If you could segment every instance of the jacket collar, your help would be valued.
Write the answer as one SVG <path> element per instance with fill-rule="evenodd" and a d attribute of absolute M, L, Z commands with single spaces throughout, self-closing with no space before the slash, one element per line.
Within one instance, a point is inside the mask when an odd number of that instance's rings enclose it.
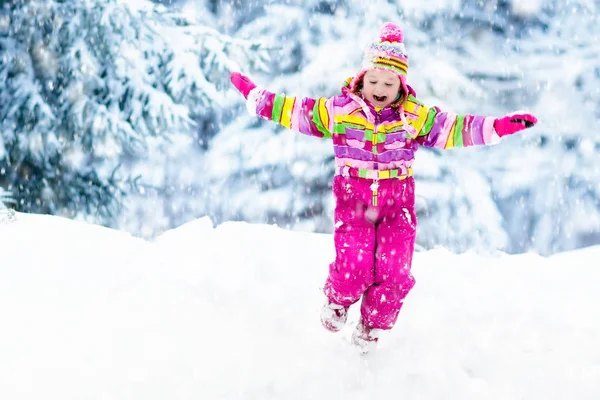
<path fill-rule="evenodd" d="M 367 118 L 370 123 L 375 123 L 378 111 L 371 103 L 359 96 L 350 91 L 349 86 L 342 87 L 342 93 L 345 94 L 354 100 L 361 107 Z M 379 110 L 380 120 L 384 121 L 392 119 L 397 118 L 397 110 L 389 106 Z"/>

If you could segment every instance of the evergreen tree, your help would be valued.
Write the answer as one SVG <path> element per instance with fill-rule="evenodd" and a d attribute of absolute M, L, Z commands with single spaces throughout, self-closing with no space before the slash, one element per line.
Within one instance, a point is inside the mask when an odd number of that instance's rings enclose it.
<path fill-rule="evenodd" d="M 274 91 L 303 96 L 332 96 L 338 94 L 344 79 L 357 72 L 364 45 L 375 36 L 381 23 L 390 20 L 401 20 L 405 22 L 407 45 L 412 51 L 410 79 L 420 97 L 430 104 L 452 109 L 462 106 L 461 112 L 476 112 L 485 94 L 484 88 L 470 82 L 449 60 L 445 81 L 440 82 L 438 69 L 426 67 L 431 63 L 430 55 L 436 47 L 415 20 L 405 18 L 404 10 L 396 5 L 382 1 L 376 5 L 365 2 L 328 2 L 308 1 L 300 6 L 282 5 L 269 7 L 264 14 L 241 28 L 236 34 L 242 37 L 263 37 L 266 42 L 280 45 L 281 51 L 268 76 L 254 76 L 256 83 Z M 244 116 L 220 132 L 205 159 L 209 178 L 209 213 L 217 222 L 230 219 L 276 223 L 282 226 L 321 232 L 331 232 L 333 228 L 331 185 L 333 173 L 333 154 L 330 142 L 308 137 L 288 131 L 271 123 Z M 423 247 L 441 244 L 460 252 L 472 248 L 503 248 L 508 242 L 497 207 L 489 195 L 489 184 L 482 173 L 473 172 L 470 181 L 478 183 L 477 190 L 460 178 L 462 174 L 453 161 L 461 158 L 459 152 L 439 152 L 422 149 L 417 156 L 417 210 L 420 222 L 417 242 Z M 210 166 L 225 158 L 230 164 L 227 169 L 213 170 Z M 481 191 L 487 192 L 488 201 L 481 201 Z M 459 104 L 451 102 L 453 97 L 460 98 Z M 466 94 L 470 96 L 468 102 L 464 100 Z"/>
<path fill-rule="evenodd" d="M 328 231 L 331 225 L 330 187 L 333 170 L 331 143 L 290 132 L 274 124 L 245 116 L 224 128 L 212 143 L 202 165 L 206 173 L 204 186 L 209 189 L 205 194 L 206 213 L 217 222 L 233 219 L 274 223 L 287 227 L 304 228 L 309 230 Z M 343 37 L 345 26 L 332 23 L 333 15 L 327 10 L 322 12 L 314 8 L 314 4 L 280 4 L 251 11 L 255 18 L 235 31 L 235 36 L 241 38 L 260 38 L 267 47 L 279 49 L 269 65 L 269 74 L 253 74 L 256 83 L 270 90 L 303 96 L 332 96 L 339 92 L 343 81 L 353 69 L 347 67 L 355 61 L 342 56 L 348 49 L 340 45 L 336 50 L 336 57 L 332 59 L 325 48 Z M 320 70 L 324 79 L 312 80 L 310 71 Z M 243 66 L 242 71 L 248 71 L 249 67 Z M 245 110 L 243 104 L 238 110 Z M 225 167 L 222 160 L 228 160 Z M 308 72 L 303 80 L 303 72 Z"/>
<path fill-rule="evenodd" d="M 1 188 L 0 189 L 0 209 L 6 209 L 8 203 L 12 202 L 11 194 L 8 192 Z"/>
<path fill-rule="evenodd" d="M 259 37 L 282 48 L 268 75 L 253 75 L 256 83 L 272 90 L 300 96 L 332 96 L 339 92 L 341 81 L 357 71 L 364 44 L 374 36 L 382 21 L 399 21 L 405 30 L 411 65 L 408 79 L 423 102 L 456 112 L 499 116 L 518 109 L 529 109 L 541 119 L 535 130 L 507 139 L 499 146 L 441 151 L 422 148 L 417 155 L 415 169 L 417 183 L 418 243 L 426 249 L 438 244 L 459 252 L 471 249 L 502 249 L 514 252 L 533 250 L 547 254 L 600 242 L 599 171 L 599 146 L 595 127 L 599 116 L 598 47 L 598 6 L 588 1 L 525 2 L 514 0 L 479 0 L 407 2 L 319 1 L 303 0 L 254 10 L 235 36 Z M 211 144 L 206 160 L 209 213 L 215 220 L 240 219 L 324 232 L 332 232 L 330 182 L 333 171 L 330 143 L 292 133 L 269 123 L 244 115 L 224 129 Z M 211 166 L 224 159 L 229 160 L 226 168 L 215 169 Z M 578 115 L 565 121 L 566 110 Z M 569 56 L 569 68 L 564 65 L 564 56 Z"/>
<path fill-rule="evenodd" d="M 239 100 L 232 94 L 229 79 L 229 71 L 240 70 L 240 64 L 251 71 L 266 71 L 273 49 L 254 38 L 245 39 L 228 36 L 217 31 L 219 22 L 211 10 L 196 2 L 188 3 L 175 2 L 163 16 L 176 24 L 163 34 L 169 40 L 169 48 L 165 57 L 166 85 L 169 95 L 188 107 L 190 118 L 195 122 L 194 133 L 178 132 L 170 134 L 167 141 L 152 137 L 147 140 L 148 154 L 143 160 L 130 164 L 127 168 L 131 176 L 140 176 L 136 181 L 136 191 L 130 193 L 126 202 L 128 210 L 119 217 L 119 228 L 150 238 L 165 230 L 174 228 L 192 219 L 206 215 L 208 206 L 205 202 L 217 200 L 206 196 L 212 189 L 206 185 L 203 157 L 220 129 L 222 121 L 230 120 L 235 111 L 231 106 L 233 101 Z M 223 163 L 219 161 L 210 167 L 218 166 Z"/>
<path fill-rule="evenodd" d="M 6 224 L 12 222 L 16 220 L 16 215 L 13 209 L 8 209 L 7 204 L 11 204 L 15 201 L 12 199 L 10 194 L 0 187 L 0 225 Z"/>
<path fill-rule="evenodd" d="M 515 253 L 535 249 L 545 255 L 600 243 L 600 140 L 598 136 L 598 120 L 600 116 L 600 43 L 598 39 L 599 8 L 596 3 L 585 1 L 556 2 L 546 5 L 537 16 L 544 24 L 544 29 L 534 31 L 527 39 L 514 44 L 513 53 L 508 56 L 508 63 L 514 62 L 517 54 L 524 69 L 536 72 L 531 78 L 538 89 L 533 91 L 537 103 L 536 112 L 543 123 L 535 134 L 523 137 L 525 146 L 507 161 L 493 156 L 490 176 L 495 181 L 494 194 L 501 206 L 511 238 L 510 250 Z"/>
<path fill-rule="evenodd" d="M 18 210 L 66 215 L 92 216 L 99 222 L 113 223 L 122 205 L 122 198 L 129 190 L 131 166 L 148 156 L 148 137 L 165 138 L 174 133 L 195 135 L 204 118 L 211 119 L 224 98 L 220 90 L 235 62 L 228 57 L 229 51 L 247 55 L 251 44 L 235 42 L 202 23 L 171 13 L 147 1 L 94 0 L 84 1 L 30 0 L 13 0 L 0 2 L 0 185 L 14 192 Z"/>

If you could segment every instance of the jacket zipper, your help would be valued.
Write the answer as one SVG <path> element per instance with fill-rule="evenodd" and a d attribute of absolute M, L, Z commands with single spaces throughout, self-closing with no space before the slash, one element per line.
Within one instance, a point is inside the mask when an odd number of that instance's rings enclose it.
<path fill-rule="evenodd" d="M 370 187 L 372 191 L 372 204 L 375 208 L 378 204 L 378 193 L 379 181 L 378 176 L 379 178 L 378 165 L 376 159 L 374 163 L 376 175 L 373 180 L 373 182 Z M 377 143 L 378 133 L 380 118 L 380 111 L 377 111 L 376 116 L 373 133 L 372 139 L 372 143 L 373 151 L 375 158 L 377 157 Z"/>

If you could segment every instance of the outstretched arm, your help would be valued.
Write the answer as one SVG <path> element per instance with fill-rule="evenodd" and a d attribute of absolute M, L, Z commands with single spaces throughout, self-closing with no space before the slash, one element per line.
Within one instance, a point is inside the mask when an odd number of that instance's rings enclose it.
<path fill-rule="evenodd" d="M 304 134 L 319 137 L 331 137 L 331 128 L 333 121 L 333 103 L 331 99 L 320 98 L 316 99 L 310 98 L 297 99 L 293 96 L 279 95 L 257 87 L 248 77 L 238 72 L 234 72 L 229 75 L 232 83 L 247 99 L 247 106 L 250 113 L 255 114 L 261 117 L 278 123 L 287 128 L 292 129 Z"/>
<path fill-rule="evenodd" d="M 428 108 L 416 101 L 415 102 L 419 117 L 415 127 L 417 131 L 417 141 L 424 146 L 445 149 L 478 145 L 490 145 L 498 143 L 503 137 L 533 126 L 538 122 L 533 115 L 525 113 L 511 114 L 500 118 L 469 115 L 459 115 L 443 111 L 436 107 Z"/>

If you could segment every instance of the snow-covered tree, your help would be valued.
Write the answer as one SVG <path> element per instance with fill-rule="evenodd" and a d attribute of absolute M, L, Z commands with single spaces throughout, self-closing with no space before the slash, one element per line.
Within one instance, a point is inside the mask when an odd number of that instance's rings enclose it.
<path fill-rule="evenodd" d="M 14 204 L 14 200 L 12 199 L 11 194 L 0 187 L 0 225 L 6 224 L 12 222 L 16 220 L 16 215 L 13 209 L 7 207 L 7 204 Z"/>
<path fill-rule="evenodd" d="M 598 4 L 584 0 L 541 2 L 463 0 L 458 9 L 444 17 L 429 14 L 424 20 L 423 30 L 435 38 L 435 59 L 452 60 L 437 68 L 437 79 L 430 84 L 432 93 L 452 105 L 458 104 L 470 111 L 485 112 L 492 115 L 525 108 L 537 115 L 540 121 L 536 129 L 506 140 L 500 146 L 470 153 L 467 159 L 457 151 L 449 161 L 461 167 L 479 168 L 489 185 L 481 198 L 489 202 L 488 193 L 496 204 L 507 239 L 505 249 L 511 252 L 537 251 L 547 255 L 600 242 L 600 193 L 598 189 L 600 157 L 597 133 L 599 129 L 599 53 Z M 465 78 L 458 87 L 477 87 L 479 92 L 463 92 L 453 89 L 448 78 L 457 72 Z M 417 67 L 417 73 L 426 72 L 439 61 Z M 572 118 L 566 116 L 566 110 L 572 110 Z M 456 250 L 461 248 L 454 243 L 451 247 Z"/>
<path fill-rule="evenodd" d="M 19 210 L 68 215 L 92 216 L 101 222 L 111 223 L 118 214 L 122 197 L 130 190 L 131 174 L 139 162 L 149 156 L 148 137 L 165 138 L 173 134 L 209 136 L 204 128 L 226 99 L 220 89 L 227 81 L 228 71 L 236 68 L 235 58 L 230 57 L 231 52 L 241 59 L 256 49 L 255 45 L 225 37 L 200 20 L 172 13 L 146 0 L 98 0 L 76 1 L 38 0 L 9 0 L 0 2 L 0 184 L 13 192 Z"/>
<path fill-rule="evenodd" d="M 537 101 L 535 111 L 542 121 L 535 134 L 523 138 L 525 146 L 512 154 L 508 160 L 493 159 L 494 168 L 490 175 L 494 181 L 494 194 L 502 208 L 511 237 L 511 251 L 518 252 L 534 249 L 546 254 L 600 243 L 600 28 L 599 7 L 596 2 L 578 0 L 566 2 L 557 1 L 539 10 L 538 18 L 544 22 L 544 29 L 535 31 L 524 41 L 512 44 L 514 51 L 508 62 L 514 62 L 516 54 L 520 55 L 523 68 L 535 72 L 531 77 L 538 90 L 533 91 Z"/>
<path fill-rule="evenodd" d="M 327 231 L 331 225 L 330 182 L 333 168 L 330 143 L 296 134 L 270 123 L 247 117 L 233 123 L 221 131 L 212 143 L 203 164 L 207 173 L 205 186 L 210 189 L 206 194 L 207 213 L 217 222 L 232 219 L 277 223 L 283 226 L 305 227 L 310 230 Z M 299 96 L 335 95 L 350 71 L 346 66 L 347 60 L 342 56 L 333 58 L 332 50 L 336 51 L 335 56 L 342 55 L 348 50 L 340 45 L 336 50 L 333 44 L 343 36 L 344 26 L 332 24 L 332 14 L 301 5 L 273 5 L 255 13 L 256 18 L 239 29 L 234 36 L 241 38 L 261 38 L 267 46 L 279 49 L 269 66 L 269 74 L 253 74 L 256 83 L 278 92 L 293 93 Z M 315 70 L 323 76 L 314 79 Z M 242 71 L 247 72 L 249 67 L 242 65 Z M 240 96 L 236 91 L 235 98 L 240 103 Z M 237 110 L 244 111 L 243 105 Z"/>
<path fill-rule="evenodd" d="M 0 186 L 0 209 L 6 209 L 8 203 L 12 202 L 12 198 L 10 193 L 6 191 L 2 188 Z"/>
<path fill-rule="evenodd" d="M 599 139 L 600 97 L 598 6 L 594 1 L 446 0 L 395 1 L 387 0 L 268 0 L 257 2 L 214 0 L 130 0 L 82 1 L 0 0 L 0 186 L 12 192 L 18 209 L 66 214 L 114 215 L 123 203 L 129 208 L 119 216 L 121 228 L 148 236 L 202 215 L 209 215 L 217 222 L 232 219 L 274 223 L 296 229 L 331 232 L 333 208 L 330 183 L 333 173 L 332 150 L 329 141 L 303 136 L 246 114 L 242 97 L 229 86 L 228 74 L 231 69 L 249 73 L 257 83 L 274 91 L 301 96 L 332 96 L 338 94 L 343 80 L 357 72 L 364 45 L 374 37 L 381 22 L 394 21 L 403 25 L 410 58 L 409 82 L 423 102 L 456 112 L 499 116 L 518 109 L 530 110 L 541 120 L 536 128 L 504 140 L 500 146 L 444 151 L 420 149 L 416 158 L 418 245 L 428 248 L 439 244 L 460 252 L 470 249 L 503 249 L 513 252 L 533 250 L 547 254 L 600 242 L 600 143 Z"/>
<path fill-rule="evenodd" d="M 299 229 L 328 232 L 332 230 L 332 211 L 331 180 L 333 173 L 333 153 L 329 142 L 303 136 L 286 130 L 271 123 L 244 116 L 222 131 L 205 159 L 211 179 L 210 184 L 212 201 L 209 213 L 215 220 L 238 219 L 270 222 Z M 265 14 L 240 29 L 237 33 L 240 37 L 263 37 L 268 44 L 280 43 L 282 53 L 269 76 L 254 76 L 256 81 L 272 90 L 302 96 L 332 96 L 339 93 L 343 80 L 356 72 L 361 60 L 363 46 L 375 36 L 382 21 L 403 19 L 403 9 L 393 4 L 381 2 L 376 5 L 358 1 L 354 3 L 331 2 L 326 8 L 322 2 L 308 2 L 302 6 L 281 5 L 269 7 Z M 460 168 L 452 167 L 452 155 L 422 150 L 417 157 L 419 164 L 417 171 L 418 214 L 421 222 L 418 241 L 424 248 L 440 243 L 461 251 L 475 247 L 502 248 L 508 243 L 498 211 L 489 194 L 489 184 L 482 175 L 471 178 L 488 196 L 488 201 L 480 201 L 481 195 L 469 185 L 461 184 Z M 445 62 L 426 68 L 432 61 L 416 53 L 431 51 L 430 39 L 416 25 L 406 22 L 408 49 L 415 49 L 411 74 L 421 97 L 443 107 L 450 96 L 460 97 L 469 94 L 473 100 L 462 111 L 473 111 L 484 95 L 484 90 L 450 65 L 448 76 L 442 87 L 428 83 L 438 81 L 439 69 L 448 67 Z M 229 169 L 211 170 L 209 166 L 222 159 L 229 160 Z M 489 216 L 482 222 L 481 216 Z"/>
<path fill-rule="evenodd" d="M 235 32 L 235 36 L 261 38 L 267 43 L 280 44 L 281 52 L 268 74 L 252 76 L 257 83 L 275 91 L 302 96 L 332 96 L 338 92 L 342 80 L 356 71 L 364 44 L 374 36 L 382 21 L 398 21 L 404 28 L 411 62 L 409 81 L 423 102 L 456 112 L 499 116 L 518 109 L 529 109 L 540 118 L 539 126 L 493 147 L 440 151 L 420 149 L 415 166 L 419 218 L 418 243 L 426 248 L 441 244 L 458 252 L 470 249 L 503 249 L 513 252 L 533 250 L 546 254 L 600 242 L 598 218 L 598 141 L 595 137 L 598 123 L 598 53 L 597 4 L 584 0 L 543 2 L 461 0 L 385 1 L 366 2 L 358 1 L 281 1 L 242 17 L 243 26 Z M 243 116 L 224 129 L 211 144 L 205 167 L 209 177 L 210 215 L 218 221 L 228 219 L 272 222 L 295 228 L 330 232 L 332 203 L 329 184 L 333 171 L 329 143 L 289 132 L 270 123 Z M 564 121 L 565 108 L 585 117 Z M 573 54 L 565 68 L 565 54 Z M 220 160 L 220 170 L 210 168 Z M 588 22 L 577 26 L 580 17 Z"/>
<path fill-rule="evenodd" d="M 148 154 L 142 162 L 134 163 L 129 169 L 131 175 L 140 177 L 136 181 L 137 193 L 129 197 L 127 212 L 121 214 L 118 227 L 143 236 L 151 237 L 167 229 L 173 228 L 192 219 L 206 215 L 208 206 L 206 202 L 216 200 L 206 196 L 212 189 L 206 185 L 203 155 L 220 130 L 222 121 L 230 120 L 235 111 L 231 106 L 238 98 L 230 95 L 229 71 L 240 70 L 241 64 L 251 71 L 266 71 L 273 49 L 253 38 L 245 39 L 228 36 L 217 31 L 218 21 L 212 13 L 212 8 L 207 9 L 196 3 L 174 2 L 168 13 L 163 15 L 177 24 L 167 29 L 163 26 L 164 38 L 170 42 L 167 55 L 167 91 L 178 101 L 186 104 L 195 123 L 193 136 L 184 131 L 172 133 L 167 141 L 152 137 L 147 140 Z"/>

